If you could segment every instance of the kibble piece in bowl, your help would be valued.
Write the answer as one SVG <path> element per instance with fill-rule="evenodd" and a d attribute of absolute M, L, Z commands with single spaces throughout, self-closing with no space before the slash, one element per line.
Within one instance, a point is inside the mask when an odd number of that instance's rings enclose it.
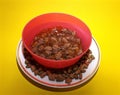
<path fill-rule="evenodd" d="M 71 30 L 67 28 L 64 28 L 60 26 L 56 26 L 58 27 L 54 27 L 42 30 L 40 33 L 35 36 L 31 45 L 31 48 L 34 53 L 40 56 L 48 59 L 57 60 L 64 60 L 73 58 L 81 54 L 82 52 L 81 42 L 79 38 L 76 36 L 76 32 Z"/>

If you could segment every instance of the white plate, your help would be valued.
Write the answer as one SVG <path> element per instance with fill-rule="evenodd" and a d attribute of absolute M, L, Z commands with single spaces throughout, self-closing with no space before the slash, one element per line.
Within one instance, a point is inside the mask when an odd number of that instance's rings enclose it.
<path fill-rule="evenodd" d="M 100 53 L 99 48 L 95 40 L 93 38 L 92 41 L 90 48 L 90 49 L 92 52 L 92 53 L 95 57 L 95 58 L 90 64 L 88 67 L 88 70 L 87 68 L 85 73 L 83 73 L 83 77 L 80 81 L 80 79 L 73 79 L 71 83 L 70 84 L 66 84 L 65 81 L 61 82 L 51 81 L 48 79 L 48 76 L 43 77 L 45 78 L 39 78 L 41 77 L 37 75 L 36 77 L 33 72 L 32 72 L 30 68 L 26 68 L 25 60 L 22 50 L 22 41 L 19 42 L 17 50 L 17 55 L 16 53 L 17 58 L 17 62 L 19 67 L 22 72 L 23 73 L 29 78 L 35 82 L 35 83 L 49 87 L 58 88 L 68 88 L 77 86 L 81 85 L 85 83 L 93 77 L 97 70 L 99 66 L 100 62 L 99 63 L 100 59 Z"/>

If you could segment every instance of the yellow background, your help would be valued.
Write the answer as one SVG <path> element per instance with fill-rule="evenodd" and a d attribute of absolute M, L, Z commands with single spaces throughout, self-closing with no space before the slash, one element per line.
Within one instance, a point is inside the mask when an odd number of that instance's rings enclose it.
<path fill-rule="evenodd" d="M 120 0 L 0 0 L 0 95 L 65 95 L 116 95 L 120 95 Z M 70 91 L 62 92 L 50 91 L 36 87 L 26 80 L 19 71 L 16 62 L 16 50 L 18 43 L 20 40 L 22 31 L 26 23 L 34 17 L 41 14 L 45 13 L 49 13 L 47 12 L 61 12 L 70 14 L 79 18 L 87 24 L 91 31 L 93 36 L 99 44 L 101 52 L 101 56 L 100 67 L 95 77 L 86 85 L 81 88 L 75 89 Z"/>

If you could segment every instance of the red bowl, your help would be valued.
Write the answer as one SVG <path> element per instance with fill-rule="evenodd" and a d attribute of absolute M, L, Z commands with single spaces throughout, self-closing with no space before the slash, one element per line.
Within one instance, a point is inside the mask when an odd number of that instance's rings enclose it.
<path fill-rule="evenodd" d="M 49 14 L 44 14 L 36 17 L 29 22 L 25 27 L 22 33 L 22 38 L 23 44 L 28 51 L 38 63 L 46 67 L 52 68 L 56 68 L 56 69 L 60 68 L 64 68 L 69 66 L 75 64 L 89 48 L 92 40 L 92 36 L 90 31 L 86 25 L 79 19 L 70 15 L 61 13 L 47 13 Z M 33 40 L 36 35 L 37 34 L 42 30 L 46 28 L 54 27 L 55 26 L 60 26 L 65 27 L 72 30 L 75 30 L 78 37 L 80 38 L 83 51 L 83 53 L 78 56 L 75 57 L 71 59 L 63 60 L 53 60 L 44 58 L 37 55 L 32 52 L 31 48 L 31 44 Z"/>

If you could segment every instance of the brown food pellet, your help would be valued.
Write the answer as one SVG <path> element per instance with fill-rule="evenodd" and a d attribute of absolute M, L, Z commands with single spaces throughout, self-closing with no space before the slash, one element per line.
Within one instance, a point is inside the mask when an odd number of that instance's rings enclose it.
<path fill-rule="evenodd" d="M 61 75 L 63 74 L 56 74 L 56 81 L 63 81 L 65 78 Z"/>
<path fill-rule="evenodd" d="M 82 48 L 80 39 L 78 38 L 75 31 L 70 30 L 70 29 L 59 26 L 55 27 L 54 27 L 42 30 L 40 33 L 35 36 L 31 45 L 31 49 L 33 52 L 34 53 L 40 56 L 48 59 L 57 60 L 61 60 L 70 59 L 81 54 L 82 52 Z"/>
<path fill-rule="evenodd" d="M 51 75 L 52 73 L 51 74 L 50 70 L 48 70 L 46 71 L 47 75 Z"/>
<path fill-rule="evenodd" d="M 68 71 L 69 74 L 72 73 L 72 68 L 70 67 L 69 66 Z"/>
<path fill-rule="evenodd" d="M 87 69 L 88 65 L 87 64 L 83 64 L 83 68 L 86 69 Z"/>
<path fill-rule="evenodd" d="M 29 64 L 29 61 L 27 60 L 25 60 L 25 64 Z"/>
<path fill-rule="evenodd" d="M 55 79 L 55 75 L 53 74 L 49 74 L 48 76 L 49 80 L 54 81 Z"/>
<path fill-rule="evenodd" d="M 34 73 L 35 75 L 39 75 L 39 70 L 35 70 Z"/>
<path fill-rule="evenodd" d="M 81 73 L 83 73 L 87 71 L 85 69 L 81 69 Z"/>
<path fill-rule="evenodd" d="M 68 84 L 72 82 L 72 79 L 68 77 L 68 78 L 65 79 L 65 83 L 69 83 Z"/>
<path fill-rule="evenodd" d="M 74 74 L 74 78 L 77 79 L 78 79 L 78 75 L 76 74 Z"/>
<path fill-rule="evenodd" d="M 26 68 L 30 68 L 31 66 L 31 64 L 29 62 L 27 65 L 26 63 Z"/>
<path fill-rule="evenodd" d="M 82 79 L 82 73 L 80 73 L 78 78 L 81 79 Z"/>
<path fill-rule="evenodd" d="M 74 74 L 73 73 L 68 76 L 72 79 L 74 78 Z"/>
<path fill-rule="evenodd" d="M 43 78 L 46 76 L 46 72 L 44 72 L 40 74 L 40 77 Z"/>
<path fill-rule="evenodd" d="M 73 69 L 73 71 L 77 71 L 78 67 L 78 65 L 75 65 Z"/>
<path fill-rule="evenodd" d="M 75 75 L 76 73 L 77 75 L 81 73 L 81 70 L 79 69 L 75 71 Z"/>
<path fill-rule="evenodd" d="M 78 62 L 71 66 L 63 69 L 53 69 L 47 68 L 37 63 L 32 57 L 27 50 L 23 47 L 23 53 L 25 57 L 25 60 L 26 68 L 31 68 L 31 70 L 34 74 L 35 76 L 37 75 L 41 77 L 41 78 L 45 78 L 43 77 L 48 76 L 48 79 L 51 81 L 56 81 L 58 82 L 65 81 L 65 83 L 69 84 L 71 83 L 73 79 L 81 80 L 83 75 L 83 73 L 85 73 L 87 68 L 88 68 L 90 63 L 92 63 L 90 62 L 96 58 L 92 55 L 92 51 L 90 50 L 87 51 Z M 52 49 L 56 50 L 54 49 L 58 48 L 60 49 L 58 45 L 53 46 L 56 48 L 52 48 Z M 49 47 L 44 48 L 47 49 L 49 52 L 51 49 L 51 47 L 47 46 Z M 45 34 L 43 35 L 41 36 L 43 36 L 47 35 Z M 35 38 L 36 40 L 39 38 Z M 66 32 L 65 29 L 64 31 Z M 59 57 L 58 58 L 59 60 Z"/>
<path fill-rule="evenodd" d="M 35 65 L 31 65 L 31 70 L 34 72 L 36 70 L 36 66 Z"/>

